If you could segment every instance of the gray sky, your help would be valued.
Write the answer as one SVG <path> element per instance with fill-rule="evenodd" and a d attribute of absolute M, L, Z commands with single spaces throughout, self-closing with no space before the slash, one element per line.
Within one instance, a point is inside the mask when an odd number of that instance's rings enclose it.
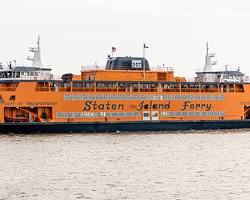
<path fill-rule="evenodd" d="M 152 65 L 163 65 L 174 67 L 176 75 L 180 75 L 192 77 L 196 69 L 204 67 L 205 43 L 209 42 L 211 51 L 215 51 L 220 65 L 226 65 L 241 67 L 242 72 L 250 75 L 250 0 L 211 0 L 207 1 L 197 0 L 72 0 L 0 0 L 0 28 L 1 32 L 0 43 L 0 61 L 4 63 L 15 58 L 20 63 L 26 63 L 25 59 L 29 55 L 28 48 L 36 43 L 37 35 L 41 35 L 42 58 L 44 63 L 53 66 L 53 71 L 57 74 L 69 72 L 78 73 L 82 65 L 90 65 L 96 62 L 104 65 L 112 46 L 118 47 L 115 56 L 142 56 L 142 46 L 144 41 L 149 47 L 145 55 Z"/>

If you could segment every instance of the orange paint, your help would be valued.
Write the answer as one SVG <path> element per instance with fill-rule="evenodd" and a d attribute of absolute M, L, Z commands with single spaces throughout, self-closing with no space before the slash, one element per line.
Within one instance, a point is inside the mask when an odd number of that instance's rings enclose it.
<path fill-rule="evenodd" d="M 159 120 L 232 120 L 249 118 L 250 114 L 250 84 L 232 83 L 220 83 L 216 84 L 202 83 L 186 83 L 185 78 L 179 77 L 174 77 L 174 72 L 146 71 L 144 80 L 144 71 L 109 71 L 95 70 L 82 72 L 79 76 L 74 75 L 71 82 L 64 83 L 61 81 L 21 81 L 18 83 L 0 83 L 0 93 L 2 101 L 0 101 L 0 122 L 16 121 L 59 122 L 77 122 L 126 121 Z"/>

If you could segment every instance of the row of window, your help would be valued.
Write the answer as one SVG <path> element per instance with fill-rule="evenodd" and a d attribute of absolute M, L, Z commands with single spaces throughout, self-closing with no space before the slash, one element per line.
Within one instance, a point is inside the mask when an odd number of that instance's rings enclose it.
<path fill-rule="evenodd" d="M 89 118 L 114 117 L 140 117 L 140 112 L 57 112 L 56 114 L 56 118 Z M 208 116 L 215 117 L 221 117 L 225 116 L 225 112 L 221 111 L 217 111 L 197 112 L 185 112 L 177 111 L 175 112 L 161 112 L 161 117 L 210 117 Z"/>
<path fill-rule="evenodd" d="M 48 72 L 1 72 L 0 75 L 1 78 L 17 78 L 30 76 L 34 77 L 32 76 L 44 76 L 44 75 L 48 76 L 51 74 Z"/>
<path fill-rule="evenodd" d="M 105 95 L 87 95 L 69 94 L 65 94 L 64 96 L 64 100 L 68 101 L 79 100 L 218 100 L 216 101 L 224 100 L 224 95 L 122 95 L 124 94 L 118 95 L 114 94 L 108 95 L 109 94 Z"/>
<path fill-rule="evenodd" d="M 161 116 L 164 117 L 201 117 L 212 116 L 216 116 L 221 117 L 225 115 L 225 113 L 221 111 L 216 111 L 200 112 L 182 112 L 176 111 L 178 112 L 161 112 Z"/>
<path fill-rule="evenodd" d="M 107 117 L 139 117 L 140 115 L 140 113 L 138 112 L 57 112 L 56 114 L 56 118 L 90 118 Z"/>
<path fill-rule="evenodd" d="M 96 82 L 96 88 L 116 88 L 117 86 L 120 88 L 132 87 L 135 88 L 156 88 L 160 86 L 164 89 L 179 89 L 180 87 L 183 89 L 188 89 L 186 88 L 193 89 L 200 89 L 198 88 L 205 89 L 211 89 L 226 88 L 226 87 L 230 88 L 234 88 L 234 84 L 212 84 L 186 83 L 143 83 L 137 82 L 139 83 L 134 83 L 106 82 Z M 85 88 L 94 88 L 94 82 L 73 82 L 72 86 L 75 87 L 80 88 L 84 87 Z M 68 82 L 61 82 L 60 85 L 62 87 L 70 87 L 72 83 Z M 243 85 L 237 85 L 237 87 L 243 88 Z"/>

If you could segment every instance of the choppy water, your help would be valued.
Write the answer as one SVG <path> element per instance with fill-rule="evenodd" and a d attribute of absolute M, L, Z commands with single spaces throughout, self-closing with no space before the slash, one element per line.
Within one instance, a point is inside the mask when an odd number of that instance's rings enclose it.
<path fill-rule="evenodd" d="M 48 199 L 149 199 L 205 199 L 209 200 L 218 199 L 250 199 L 250 131 L 246 130 L 230 131 L 218 131 L 174 133 L 168 134 L 164 133 L 130 134 L 123 133 L 117 134 L 78 134 L 72 135 L 68 134 L 42 135 L 0 135 L 0 199 Z"/>

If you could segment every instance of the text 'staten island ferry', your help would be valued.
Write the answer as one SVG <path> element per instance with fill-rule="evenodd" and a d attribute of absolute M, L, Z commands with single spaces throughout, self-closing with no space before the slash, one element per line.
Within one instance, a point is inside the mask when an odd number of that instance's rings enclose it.
<path fill-rule="evenodd" d="M 51 69 L 43 66 L 40 56 L 39 38 L 38 46 L 29 50 L 34 53 L 34 57 L 28 59 L 33 61 L 32 67 L 18 65 L 10 62 L 7 66 L 0 65 L 0 133 L 34 133 L 41 132 L 45 133 L 58 132 L 105 132 L 128 131 L 163 131 L 200 129 L 250 128 L 250 84 L 246 83 L 245 76 L 239 69 L 231 70 L 226 67 L 222 70 L 214 70 L 213 54 L 207 50 L 205 68 L 198 72 L 194 82 L 188 82 L 182 77 L 175 77 L 173 69 L 169 68 L 152 70 L 144 57 L 109 57 L 105 69 L 95 68 L 83 68 L 80 75 L 64 74 L 61 79 L 56 80 L 51 73 Z"/>

